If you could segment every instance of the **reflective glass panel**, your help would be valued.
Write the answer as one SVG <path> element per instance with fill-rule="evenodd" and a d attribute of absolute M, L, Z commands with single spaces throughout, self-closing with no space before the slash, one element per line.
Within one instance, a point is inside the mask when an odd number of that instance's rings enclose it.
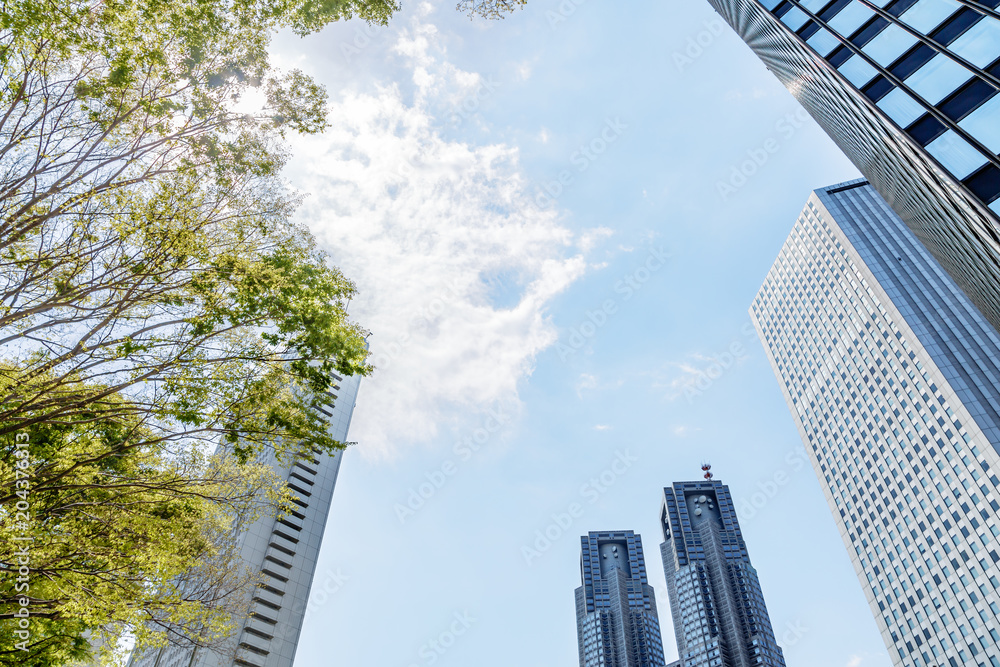
<path fill-rule="evenodd" d="M 832 33 L 825 29 L 821 28 L 817 33 L 807 40 L 807 44 L 815 50 L 820 56 L 825 57 L 840 43 L 836 37 Z"/>
<path fill-rule="evenodd" d="M 802 0 L 799 4 L 806 9 L 814 14 L 824 7 L 827 4 L 828 0 Z"/>
<path fill-rule="evenodd" d="M 996 154 L 1000 152 L 1000 96 L 994 96 L 970 114 L 960 122 L 959 126 Z"/>
<path fill-rule="evenodd" d="M 905 80 L 906 84 L 931 105 L 935 105 L 973 76 L 970 71 L 955 61 L 943 54 L 938 54 L 926 64 L 911 75 Z"/>
<path fill-rule="evenodd" d="M 850 4 L 842 10 L 832 19 L 828 23 L 829 27 L 845 37 L 848 37 L 871 17 L 875 13 L 872 9 L 862 4 L 856 0 L 852 0 Z"/>
<path fill-rule="evenodd" d="M 793 7 L 780 19 L 784 24 L 794 31 L 798 29 L 808 21 L 808 16 L 799 7 Z"/>
<path fill-rule="evenodd" d="M 919 0 L 913 6 L 901 15 L 900 19 L 912 27 L 926 35 L 956 11 L 963 6 L 954 0 Z"/>
<path fill-rule="evenodd" d="M 933 156 L 951 173 L 957 178 L 961 180 L 986 163 L 987 158 L 952 130 L 949 130 L 926 146 L 926 150 Z"/>
<path fill-rule="evenodd" d="M 919 102 L 900 88 L 896 88 L 883 97 L 876 105 L 884 112 L 899 126 L 905 128 L 922 115 L 926 110 Z"/>
<path fill-rule="evenodd" d="M 838 68 L 841 73 L 856 87 L 859 89 L 870 81 L 877 73 L 876 69 L 857 55 L 854 55 Z"/>
<path fill-rule="evenodd" d="M 991 17 L 985 17 L 953 42 L 950 47 L 955 53 L 982 69 L 1000 57 L 1000 22 Z"/>
<path fill-rule="evenodd" d="M 884 67 L 888 66 L 917 42 L 917 38 L 898 25 L 892 24 L 886 28 L 868 43 L 864 46 L 863 51 L 871 57 L 876 62 Z"/>

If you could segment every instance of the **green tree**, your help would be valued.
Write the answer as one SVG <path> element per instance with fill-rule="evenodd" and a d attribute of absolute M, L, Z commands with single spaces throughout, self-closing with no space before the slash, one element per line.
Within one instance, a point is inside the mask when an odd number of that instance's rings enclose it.
<path fill-rule="evenodd" d="M 261 462 L 238 463 L 232 456 L 207 456 L 197 448 L 176 448 L 163 443 L 151 444 L 139 417 L 106 421 L 93 412 L 73 422 L 36 425 L 0 439 L 0 473 L 6 480 L 16 477 L 14 501 L 0 505 L 0 563 L 26 563 L 31 571 L 19 577 L 12 572 L 0 578 L 0 598 L 6 610 L 28 609 L 29 626 L 21 636 L 11 630 L 0 634 L 0 663 L 14 665 L 53 665 L 87 657 L 93 638 L 107 650 L 104 661 L 111 661 L 119 635 L 129 629 L 140 648 L 170 641 L 215 647 L 231 633 L 233 618 L 247 614 L 247 594 L 258 581 L 238 560 L 239 529 L 265 514 L 289 509 L 290 493 L 281 487 L 271 467 Z M 16 620 L 16 611 L 3 616 Z"/>
<path fill-rule="evenodd" d="M 267 61 L 270 35 L 283 27 L 304 34 L 346 17 L 384 23 L 398 6 L 391 0 L 309 0 L 225 2 L 221 0 L 24 0 L 0 5 L 0 528 L 9 531 L 15 520 L 17 436 L 31 438 L 36 528 L 52 539 L 38 541 L 40 587 L 32 590 L 31 607 L 39 610 L 34 663 L 58 664 L 86 647 L 82 632 L 130 627 L 142 637 L 147 627 L 183 627 L 186 639 L 211 642 L 229 596 L 181 601 L 169 583 L 208 568 L 211 555 L 225 563 L 227 531 L 254 505 L 237 494 L 237 472 L 253 490 L 267 485 L 253 461 L 264 451 L 288 458 L 315 446 L 327 452 L 345 445 L 332 440 L 314 407 L 325 400 L 332 374 L 370 373 L 363 331 L 345 312 L 355 286 L 319 252 L 307 230 L 290 222 L 297 199 L 280 182 L 287 132 L 316 133 L 326 127 L 324 90 L 300 71 L 278 72 Z M 0 624 L 6 641 L 16 598 L 0 587 Z M 223 466 L 202 455 L 221 441 L 234 454 Z M 15 553 L 0 553 L 0 577 L 16 571 Z M 22 653 L 1 653 L 7 664 L 26 664 Z M 128 534 L 116 533 L 119 518 L 132 522 Z"/>
<path fill-rule="evenodd" d="M 501 19 L 518 8 L 522 8 L 527 4 L 527 0 L 459 0 L 457 7 L 458 10 L 473 16 L 477 15 L 489 19 Z"/>

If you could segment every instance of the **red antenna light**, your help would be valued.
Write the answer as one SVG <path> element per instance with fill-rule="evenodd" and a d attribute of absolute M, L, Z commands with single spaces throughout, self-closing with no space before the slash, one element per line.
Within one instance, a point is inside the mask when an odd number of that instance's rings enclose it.
<path fill-rule="evenodd" d="M 713 477 L 713 475 L 710 471 L 712 466 L 708 463 L 703 463 L 701 467 L 702 470 L 705 471 L 704 478 L 707 480 L 711 480 Z"/>

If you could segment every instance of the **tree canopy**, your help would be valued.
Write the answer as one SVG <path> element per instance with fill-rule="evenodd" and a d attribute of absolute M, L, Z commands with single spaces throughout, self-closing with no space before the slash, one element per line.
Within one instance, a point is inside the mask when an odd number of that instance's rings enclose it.
<path fill-rule="evenodd" d="M 349 319 L 346 308 L 356 288 L 317 248 L 309 232 L 291 219 L 298 198 L 280 181 L 288 132 L 317 133 L 326 128 L 326 92 L 301 71 L 279 72 L 269 64 L 267 46 L 274 31 L 288 27 L 302 35 L 351 16 L 383 24 L 398 7 L 390 0 L 290 0 L 286 2 L 202 0 L 26 0 L 0 4 L 0 484 L 0 626 L 13 626 L 21 592 L 12 589 L 18 554 L 6 539 L 17 533 L 32 535 L 31 654 L 0 643 L 3 664 L 61 664 L 89 648 L 84 634 L 126 628 L 153 642 L 146 629 L 160 627 L 208 642 L 225 631 L 221 620 L 248 580 L 223 576 L 217 566 L 231 556 L 232 528 L 263 507 L 281 507 L 281 493 L 257 459 L 263 454 L 290 458 L 314 446 L 329 452 L 345 445 L 332 439 L 318 411 L 334 374 L 369 374 L 364 328 Z M 17 486 L 19 462 L 31 462 L 27 486 Z M 215 446 L 225 446 L 234 456 L 208 457 Z M 19 501 L 31 504 L 25 520 L 15 510 Z"/>
<path fill-rule="evenodd" d="M 520 8 L 527 4 L 527 0 L 459 0 L 457 7 L 458 10 L 473 16 L 477 15 L 489 19 L 500 19 L 513 12 L 515 9 Z"/>

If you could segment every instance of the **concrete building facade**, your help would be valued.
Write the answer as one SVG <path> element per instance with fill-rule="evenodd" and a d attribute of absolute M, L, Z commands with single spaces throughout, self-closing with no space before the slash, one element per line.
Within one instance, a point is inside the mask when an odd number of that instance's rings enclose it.
<path fill-rule="evenodd" d="M 311 456 L 297 460 L 290 465 L 281 465 L 270 459 L 295 495 L 293 514 L 280 518 L 261 518 L 242 533 L 241 561 L 263 575 L 263 585 L 253 592 L 249 617 L 237 620 L 237 629 L 227 650 L 218 652 L 170 645 L 162 649 L 131 656 L 129 667 L 292 667 L 297 644 L 305 617 L 319 553 L 342 458 L 342 452 L 331 455 L 314 451 Z M 330 402 L 321 409 L 328 421 L 330 434 L 339 441 L 346 441 L 360 381 L 358 377 L 336 378 L 330 390 Z"/>

